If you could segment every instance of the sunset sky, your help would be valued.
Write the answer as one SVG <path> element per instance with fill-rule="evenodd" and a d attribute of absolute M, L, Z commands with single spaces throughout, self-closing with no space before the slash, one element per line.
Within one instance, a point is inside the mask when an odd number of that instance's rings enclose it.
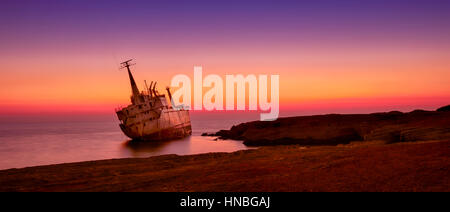
<path fill-rule="evenodd" d="M 163 90 L 175 74 L 193 75 L 193 66 L 202 65 L 204 74 L 280 74 L 280 103 L 282 109 L 302 111 L 306 114 L 337 112 L 364 112 L 394 110 L 406 111 L 417 108 L 433 109 L 450 103 L 450 1 L 326 1 L 322 0 L 306 1 L 115 1 L 73 1 L 7 0 L 0 3 L 0 113 L 73 112 L 112 112 L 116 106 L 129 104 L 130 87 L 126 72 L 118 69 L 119 63 L 132 57 L 137 64 L 132 70 L 141 89 L 144 85 L 143 80 L 158 80 L 159 89 Z"/>

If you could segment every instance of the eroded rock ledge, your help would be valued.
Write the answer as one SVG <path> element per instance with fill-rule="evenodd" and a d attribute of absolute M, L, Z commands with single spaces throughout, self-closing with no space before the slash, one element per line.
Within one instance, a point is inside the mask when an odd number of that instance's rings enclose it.
<path fill-rule="evenodd" d="M 275 121 L 266 122 L 262 121 L 257 121 L 245 123 L 234 126 L 229 130 L 221 130 L 212 134 L 203 134 L 203 136 L 217 136 L 221 139 L 226 139 L 243 140 L 245 145 L 252 146 L 282 145 L 289 144 L 312 145 L 328 145 L 347 144 L 353 141 L 368 141 L 381 140 L 390 143 L 410 141 L 429 140 L 436 140 L 450 138 L 450 112 L 447 110 L 439 109 L 439 111 L 431 111 L 417 110 L 407 113 L 395 111 L 384 113 L 362 114 L 354 114 L 344 115 L 336 114 L 280 118 Z"/>

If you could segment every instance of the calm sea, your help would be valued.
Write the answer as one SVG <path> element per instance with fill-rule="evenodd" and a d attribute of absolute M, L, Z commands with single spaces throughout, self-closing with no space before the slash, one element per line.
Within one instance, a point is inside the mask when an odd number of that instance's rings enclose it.
<path fill-rule="evenodd" d="M 204 132 L 215 132 L 221 129 L 228 129 L 232 126 L 243 122 L 257 120 L 259 116 L 255 114 L 241 113 L 191 113 L 191 119 L 193 130 L 192 136 L 178 140 L 162 142 L 140 143 L 132 142 L 120 131 L 119 124 L 114 114 L 102 115 L 16 115 L 0 116 L 0 169 L 19 168 L 33 166 L 95 160 L 118 158 L 145 157 L 168 154 L 186 155 L 213 152 L 232 152 L 248 148 L 240 141 L 226 140 L 214 141 L 214 137 L 203 137 L 199 135 Z"/>

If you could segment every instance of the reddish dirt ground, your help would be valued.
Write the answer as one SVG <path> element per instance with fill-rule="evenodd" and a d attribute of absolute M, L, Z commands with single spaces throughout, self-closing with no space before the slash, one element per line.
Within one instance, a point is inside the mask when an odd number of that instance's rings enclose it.
<path fill-rule="evenodd" d="M 303 147 L 297 145 L 262 147 L 258 149 L 227 153 L 215 153 L 186 156 L 167 155 L 141 159 L 119 159 L 44 166 L 0 171 L 0 191 L 446 191 L 450 191 L 450 140 L 388 144 L 380 142 L 369 142 L 335 146 Z"/>

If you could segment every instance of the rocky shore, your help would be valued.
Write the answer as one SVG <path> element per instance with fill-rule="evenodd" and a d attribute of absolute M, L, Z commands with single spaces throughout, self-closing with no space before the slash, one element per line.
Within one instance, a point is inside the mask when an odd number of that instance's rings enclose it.
<path fill-rule="evenodd" d="M 372 141 L 381 140 L 389 143 L 430 140 L 437 140 L 450 138 L 450 117 L 449 106 L 433 111 L 429 111 L 417 110 L 407 113 L 398 112 L 396 111 L 384 113 L 343 115 L 337 114 L 281 118 L 277 120 L 269 122 L 259 121 L 245 123 L 234 126 L 229 130 L 222 130 L 216 133 L 210 134 L 204 134 L 204 136 L 217 136 L 221 139 L 243 140 L 245 145 L 252 146 L 285 145 L 285 144 L 316 145 L 328 145 L 347 144 L 353 141 Z"/>
<path fill-rule="evenodd" d="M 185 156 L 170 155 L 145 158 L 105 160 L 35 167 L 0 171 L 0 191 L 224 191 L 370 191 L 450 191 L 450 140 L 388 144 L 381 142 L 361 142 L 335 146 L 304 147 L 297 145 L 288 145 L 264 147 L 231 153 L 214 153 Z"/>
<path fill-rule="evenodd" d="M 244 140 L 245 144 L 253 146 L 263 146 L 256 149 L 240 151 L 232 153 L 213 153 L 183 156 L 169 155 L 146 158 L 136 158 L 93 161 L 4 170 L 0 171 L 0 191 L 218 191 L 222 192 L 239 191 L 253 192 L 264 191 L 441 191 L 450 192 L 450 116 L 449 107 L 443 107 L 436 111 L 423 111 L 419 110 L 408 113 L 395 112 L 357 115 L 326 115 L 284 118 L 270 122 L 251 122 L 234 126 L 229 130 L 223 130 L 213 134 L 224 139 Z M 220 140 L 216 142 L 227 142 Z"/>

